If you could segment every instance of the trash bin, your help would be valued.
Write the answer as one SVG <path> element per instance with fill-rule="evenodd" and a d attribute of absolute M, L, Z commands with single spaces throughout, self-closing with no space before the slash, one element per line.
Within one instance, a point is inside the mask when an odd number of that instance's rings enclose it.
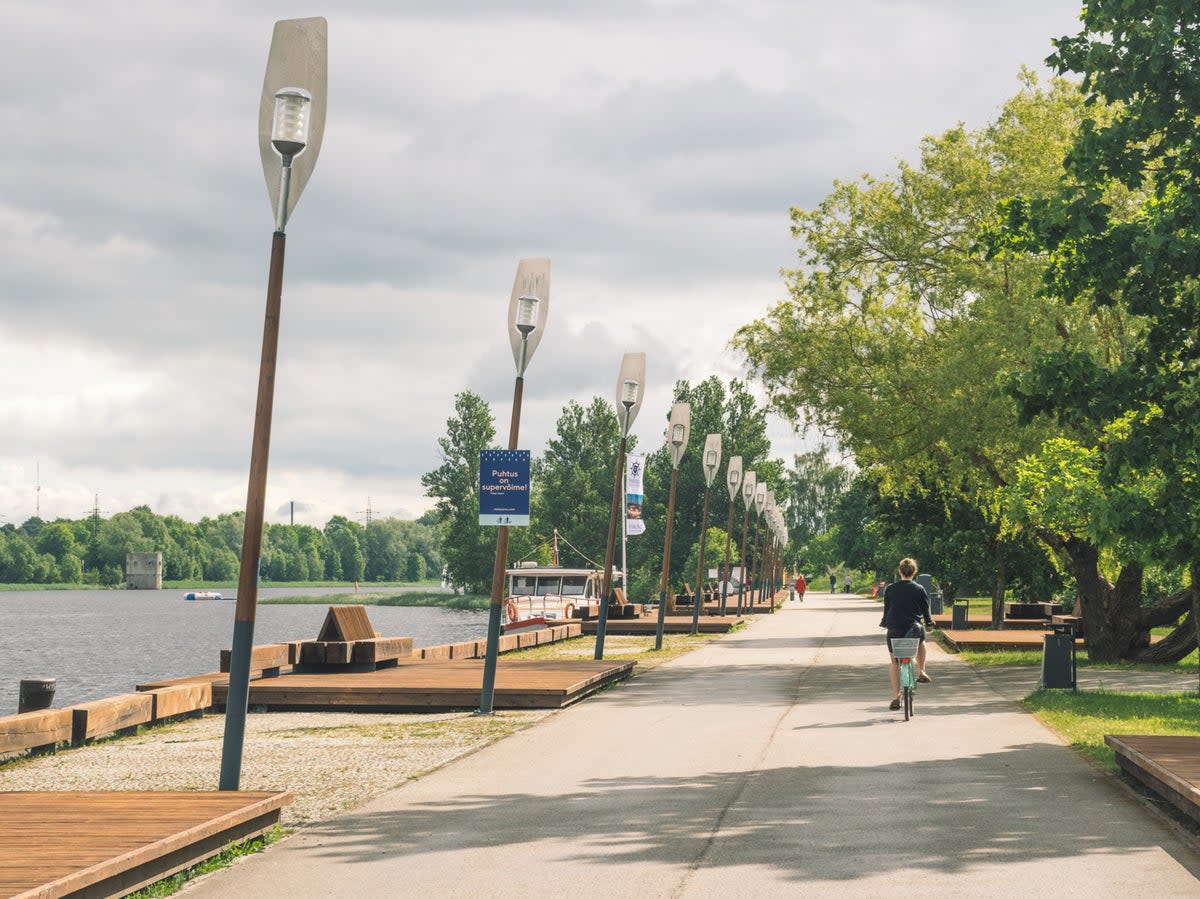
<path fill-rule="evenodd" d="M 56 689 L 56 678 L 36 678 L 22 679 L 19 684 L 18 713 L 48 709 L 52 703 Z"/>
<path fill-rule="evenodd" d="M 969 608 L 968 604 L 962 603 L 952 605 L 952 614 L 951 629 L 957 630 L 969 628 L 968 617 Z"/>
<path fill-rule="evenodd" d="M 943 595 L 939 592 L 935 591 L 929 595 L 931 614 L 939 615 L 944 613 Z"/>
<path fill-rule="evenodd" d="M 1074 637 L 1072 633 L 1059 631 L 1045 635 L 1041 682 L 1042 687 L 1046 689 L 1075 689 L 1073 656 L 1074 650 Z"/>

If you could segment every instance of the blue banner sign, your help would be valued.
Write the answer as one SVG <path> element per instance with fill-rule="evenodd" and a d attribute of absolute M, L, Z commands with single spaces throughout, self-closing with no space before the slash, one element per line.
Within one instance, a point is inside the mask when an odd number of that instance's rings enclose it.
<path fill-rule="evenodd" d="M 486 450 L 480 452 L 480 526 L 528 526 L 530 522 L 530 452 L 519 450 Z"/>

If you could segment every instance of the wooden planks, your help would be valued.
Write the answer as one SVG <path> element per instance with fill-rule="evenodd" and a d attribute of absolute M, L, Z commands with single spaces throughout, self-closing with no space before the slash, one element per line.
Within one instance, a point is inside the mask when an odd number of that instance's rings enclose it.
<path fill-rule="evenodd" d="M 1200 822 L 1200 736 L 1105 735 L 1105 743 L 1114 750 L 1118 764 L 1122 770 L 1171 802 L 1183 812 Z"/>
<path fill-rule="evenodd" d="M 179 715 L 200 712 L 212 706 L 212 689 L 211 682 L 200 682 L 196 683 L 181 684 L 145 691 L 153 700 L 152 718 L 156 722 Z"/>
<path fill-rule="evenodd" d="M 406 658 L 393 667 L 364 672 L 285 675 L 280 678 L 253 682 L 250 687 L 249 704 L 273 709 L 316 709 L 428 710 L 434 708 L 469 708 L 479 706 L 482 681 L 482 660 L 424 661 Z M 497 666 L 494 703 L 497 708 L 561 708 L 612 682 L 626 678 L 632 673 L 634 662 L 598 662 L 590 660 L 560 660 L 526 661 L 502 658 Z M 214 703 L 224 705 L 228 687 L 218 684 L 214 686 Z"/>
<path fill-rule="evenodd" d="M 285 643 L 254 645 L 251 650 L 250 670 L 262 672 L 264 676 L 277 676 L 281 668 L 289 664 L 289 645 Z M 220 672 L 228 673 L 230 668 L 231 650 L 223 649 L 220 653 Z"/>
<path fill-rule="evenodd" d="M 228 792 L 0 792 L 0 820 L 5 824 L 0 845 L 0 896 L 51 898 L 72 895 L 116 896 L 137 889 L 211 856 L 230 843 L 254 837 L 278 823 L 280 809 L 293 801 L 290 793 Z"/>
<path fill-rule="evenodd" d="M 109 697 L 76 705 L 69 710 L 73 715 L 72 743 L 78 745 L 89 739 L 108 735 L 124 729 L 150 723 L 153 717 L 154 698 L 146 692 L 140 692 Z"/>
<path fill-rule="evenodd" d="M 374 638 L 376 633 L 369 619 L 364 605 L 338 605 L 330 607 L 317 640 L 323 642 L 365 640 Z"/>
<path fill-rule="evenodd" d="M 610 619 L 606 625 L 606 633 L 612 635 L 651 635 L 656 633 L 657 620 L 653 612 L 649 617 L 636 619 Z M 708 615 L 701 615 L 699 619 L 699 633 L 727 633 L 743 619 L 731 614 L 724 617 Z M 667 613 L 664 622 L 664 632 L 672 634 L 691 633 L 692 621 L 691 615 L 674 615 Z M 583 635 L 595 635 L 597 628 L 597 622 L 589 620 L 582 623 Z"/>
<path fill-rule="evenodd" d="M 71 739 L 72 727 L 72 713 L 70 709 L 47 709 L 0 717 L 0 756 L 29 749 L 51 747 Z"/>

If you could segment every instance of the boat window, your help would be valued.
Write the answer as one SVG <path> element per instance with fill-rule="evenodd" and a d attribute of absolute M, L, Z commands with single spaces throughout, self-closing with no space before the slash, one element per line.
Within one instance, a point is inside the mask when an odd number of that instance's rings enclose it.
<path fill-rule="evenodd" d="M 563 576 L 562 595 L 567 596 L 580 596 L 584 594 L 584 589 L 587 579 L 586 575 Z"/>
<path fill-rule="evenodd" d="M 533 594 L 537 581 L 536 577 L 525 575 L 514 575 L 512 578 L 512 584 L 510 591 L 510 595 L 529 595 Z"/>
<path fill-rule="evenodd" d="M 550 577 L 543 577 L 538 579 L 536 590 L 536 595 L 542 596 L 559 594 L 560 577 L 555 576 Z"/>

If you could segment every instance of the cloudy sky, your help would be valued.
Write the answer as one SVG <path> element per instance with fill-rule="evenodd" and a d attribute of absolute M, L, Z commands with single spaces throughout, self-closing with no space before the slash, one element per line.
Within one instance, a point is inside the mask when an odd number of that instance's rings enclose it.
<path fill-rule="evenodd" d="M 329 21 L 329 103 L 320 160 L 289 226 L 267 516 L 285 522 L 293 500 L 298 523 L 323 524 L 331 514 L 416 516 L 431 505 L 417 479 L 439 463 L 436 444 L 457 391 L 474 389 L 490 401 L 505 439 L 514 372 L 504 322 L 516 264 L 524 256 L 550 256 L 553 265 L 548 330 L 527 375 L 521 445 L 539 451 L 566 401 L 610 395 L 623 352 L 646 351 L 648 394 L 635 430 L 644 446 L 658 445 L 675 379 L 739 375 L 740 360 L 725 347 L 733 331 L 784 295 L 779 269 L 793 264 L 788 208 L 818 203 L 835 179 L 888 171 L 913 154 L 919 138 L 963 122 L 982 126 L 1015 90 L 1020 65 L 1040 66 L 1054 36 L 1076 31 L 1079 0 L 603 0 L 361 0 L 314 8 L 282 3 L 0 0 L 0 522 L 84 516 L 97 496 L 106 515 L 139 504 L 190 519 L 244 508 L 272 218 L 257 148 L 257 108 L 274 20 L 323 14 Z M 780 421 L 771 426 L 778 456 L 805 445 Z"/>

